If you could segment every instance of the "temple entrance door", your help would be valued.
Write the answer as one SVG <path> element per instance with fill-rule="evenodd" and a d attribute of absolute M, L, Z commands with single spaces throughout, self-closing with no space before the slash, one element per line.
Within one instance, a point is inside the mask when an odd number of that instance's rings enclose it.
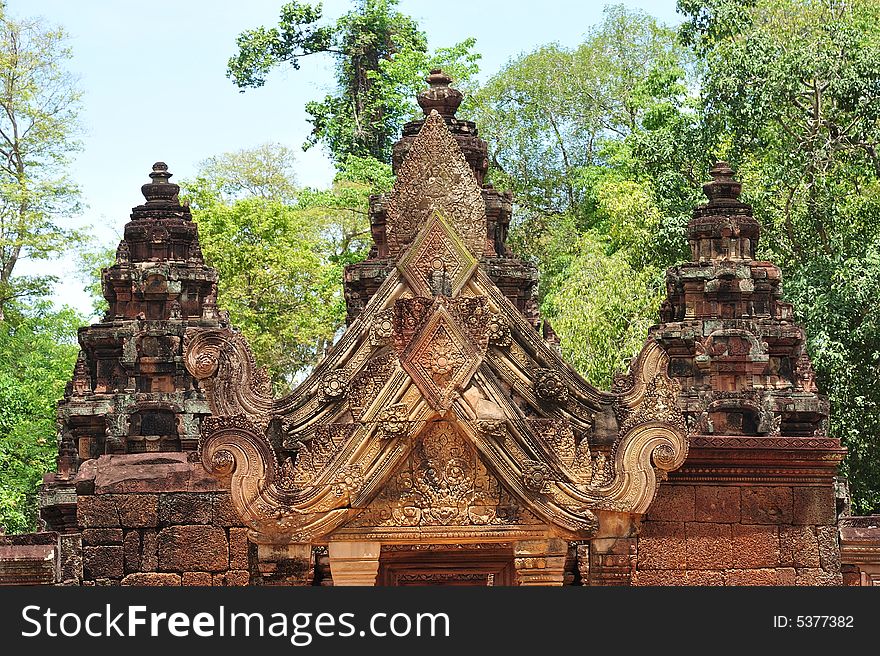
<path fill-rule="evenodd" d="M 455 545 L 383 545 L 381 553 L 377 584 L 385 586 L 436 585 L 449 586 L 510 586 L 515 584 L 514 556 L 512 548 L 508 545 L 463 545 L 459 548 Z"/>

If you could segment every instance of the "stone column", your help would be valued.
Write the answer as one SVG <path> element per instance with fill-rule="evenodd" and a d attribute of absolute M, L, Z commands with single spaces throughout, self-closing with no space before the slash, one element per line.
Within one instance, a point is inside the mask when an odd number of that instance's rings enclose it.
<path fill-rule="evenodd" d="M 375 586 L 378 572 L 381 544 L 377 542 L 330 542 L 328 548 L 331 574 L 334 586 Z"/>
<path fill-rule="evenodd" d="M 516 542 L 514 548 L 516 576 L 517 584 L 523 586 L 562 586 L 564 579 L 564 566 L 568 547 L 567 542 L 556 538 L 544 540 L 532 540 Z"/>

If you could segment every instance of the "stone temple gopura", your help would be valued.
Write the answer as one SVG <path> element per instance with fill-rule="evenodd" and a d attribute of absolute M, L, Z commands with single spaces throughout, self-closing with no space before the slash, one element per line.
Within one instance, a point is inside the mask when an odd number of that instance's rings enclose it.
<path fill-rule="evenodd" d="M 78 585 L 861 585 L 880 579 L 880 541 L 874 518 L 841 517 L 834 483 L 845 450 L 826 431 L 829 406 L 816 387 L 802 329 L 781 297 L 780 269 L 755 257 L 760 229 L 727 164 L 717 163 L 687 229 L 693 260 L 668 270 L 666 300 L 641 352 L 608 393 L 590 386 L 560 357 L 552 330 L 536 309 L 537 270 L 505 245 L 513 198 L 485 184 L 487 147 L 473 123 L 455 117 L 462 96 L 441 71 L 431 71 L 428 89 L 417 96 L 425 117 L 407 124 L 393 154 L 394 189 L 369 203 L 373 246 L 368 259 L 345 270 L 348 328 L 309 377 L 288 396 L 276 398 L 244 339 L 216 306 L 218 275 L 202 260 L 197 230 L 163 162 L 156 165 L 102 284 L 110 309 L 102 322 L 80 329 L 81 354 L 60 410 L 58 472 L 47 474 L 42 493 L 43 533 L 0 537 L 0 581 Z"/>

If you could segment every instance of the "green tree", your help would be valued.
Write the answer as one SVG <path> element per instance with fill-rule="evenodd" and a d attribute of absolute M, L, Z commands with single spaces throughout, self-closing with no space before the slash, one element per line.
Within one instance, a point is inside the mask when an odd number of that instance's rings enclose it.
<path fill-rule="evenodd" d="M 336 91 L 325 96 L 324 101 L 307 103 L 306 108 L 314 129 L 304 148 L 320 143 L 326 146 L 337 165 L 343 164 L 348 156 L 372 157 L 382 162 L 390 161 L 391 148 L 403 123 L 412 112 L 414 91 L 430 67 L 443 65 L 462 82 L 475 75 L 478 56 L 469 50 L 475 42 L 471 39 L 429 55 L 427 49 L 427 38 L 412 18 L 394 10 L 398 0 L 360 0 L 355 9 L 345 14 L 332 26 L 320 25 L 323 15 L 322 3 L 312 5 L 294 1 L 283 6 L 278 27 L 268 28 L 262 27 L 245 31 L 237 39 L 238 53 L 229 60 L 227 74 L 241 90 L 263 86 L 268 74 L 275 66 L 285 63 L 298 70 L 302 58 L 317 54 L 327 54 L 336 58 Z"/>
<path fill-rule="evenodd" d="M 220 272 L 219 305 L 229 311 L 232 323 L 246 335 L 259 363 L 267 366 L 280 393 L 305 374 L 323 355 L 344 324 L 345 308 L 341 285 L 343 265 L 365 257 L 369 240 L 367 209 L 369 194 L 389 189 L 391 178 L 389 167 L 369 158 L 348 157 L 330 190 L 298 189 L 294 198 L 272 195 L 262 188 L 244 185 L 240 194 L 228 195 L 223 184 L 243 167 L 260 180 L 267 171 L 277 171 L 290 151 L 278 149 L 265 162 L 266 172 L 252 169 L 253 151 L 231 152 L 206 161 L 193 180 L 181 182 L 186 196 L 190 199 L 206 261 Z M 271 188 L 294 190 L 292 178 L 283 184 L 274 179 Z M 214 163 L 226 162 L 221 176 Z"/>
<path fill-rule="evenodd" d="M 74 78 L 64 67 L 71 55 L 61 28 L 50 28 L 37 20 L 16 21 L 7 16 L 0 6 L 0 321 L 4 319 L 5 308 L 13 299 L 45 295 L 54 279 L 50 276 L 15 276 L 16 265 L 24 258 L 44 259 L 55 256 L 68 249 L 80 236 L 61 226 L 56 219 L 78 210 L 78 192 L 66 173 L 67 157 L 80 146 L 75 138 L 81 97 Z"/>
<path fill-rule="evenodd" d="M 746 194 L 762 224 L 761 255 L 782 266 L 785 276 L 785 293 L 807 330 L 809 350 L 822 387 L 832 401 L 831 433 L 841 438 L 849 451 L 845 464 L 856 509 L 862 513 L 880 510 L 880 370 L 880 312 L 874 299 L 880 291 L 878 271 L 880 240 L 880 5 L 871 0 L 752 0 L 746 3 L 730 0 L 680 0 L 679 7 L 688 20 L 682 27 L 681 36 L 703 60 L 702 103 L 705 126 L 719 136 L 713 148 L 735 164 L 744 180 Z"/>
<path fill-rule="evenodd" d="M 86 319 L 68 307 L 56 312 L 46 301 L 27 307 L 19 303 L 8 304 L 6 321 L 0 323 L 0 523 L 9 532 L 35 531 L 37 524 L 37 493 L 44 472 L 54 470 L 56 452 L 56 406 L 71 375 L 78 351 L 77 329 Z"/>
<path fill-rule="evenodd" d="M 489 141 L 493 184 L 514 191 L 518 214 L 510 236 L 515 250 L 534 259 L 541 270 L 541 308 L 561 338 L 563 353 L 595 384 L 608 387 L 616 370 L 622 369 L 643 344 L 647 327 L 655 322 L 663 288 L 663 271 L 684 256 L 684 229 L 709 162 L 701 147 L 701 132 L 694 109 L 696 99 L 688 91 L 693 69 L 690 55 L 678 44 L 675 32 L 658 24 L 652 17 L 618 7 L 607 7 L 604 21 L 588 33 L 583 44 L 573 50 L 550 44 L 511 62 L 479 91 L 475 104 L 482 135 Z"/>

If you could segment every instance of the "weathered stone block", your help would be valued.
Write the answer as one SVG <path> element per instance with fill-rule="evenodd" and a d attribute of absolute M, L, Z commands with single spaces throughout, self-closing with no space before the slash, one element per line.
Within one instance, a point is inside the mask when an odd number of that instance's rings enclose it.
<path fill-rule="evenodd" d="M 84 578 L 92 579 L 111 578 L 120 578 L 124 575 L 123 546 L 89 546 L 83 548 L 83 572 Z"/>
<path fill-rule="evenodd" d="M 126 494 L 124 495 L 112 495 L 116 501 L 122 525 L 127 528 L 143 527 L 150 528 L 157 526 L 157 508 L 158 496 L 153 494 Z"/>
<path fill-rule="evenodd" d="M 212 586 L 212 574 L 209 572 L 186 572 L 182 574 L 181 583 L 184 586 Z"/>
<path fill-rule="evenodd" d="M 702 570 L 688 570 L 686 573 L 686 583 L 690 586 L 724 586 L 724 574 L 722 571 Z"/>
<path fill-rule="evenodd" d="M 780 527 L 780 565 L 787 566 L 816 568 L 820 566 L 818 543 L 813 527 L 805 526 Z"/>
<path fill-rule="evenodd" d="M 144 572 L 155 572 L 158 568 L 158 542 L 156 530 L 144 530 L 142 537 L 142 545 L 141 568 Z"/>
<path fill-rule="evenodd" d="M 816 532 L 820 561 L 820 565 L 824 570 L 835 572 L 840 570 L 841 566 L 840 550 L 838 539 L 838 530 L 836 526 L 816 526 Z"/>
<path fill-rule="evenodd" d="M 694 513 L 696 522 L 703 522 L 732 523 L 740 521 L 740 492 L 738 487 L 726 486 L 695 486 L 695 509 Z"/>
<path fill-rule="evenodd" d="M 250 575 L 248 571 L 236 570 L 230 570 L 230 571 L 214 575 L 213 582 L 213 586 L 240 587 L 248 586 L 250 581 Z"/>
<path fill-rule="evenodd" d="M 778 576 L 775 568 L 763 568 L 761 569 L 731 569 L 726 572 L 726 584 L 732 586 L 774 586 L 778 584 Z"/>
<path fill-rule="evenodd" d="M 836 523 L 836 509 L 834 491 L 830 485 L 825 487 L 793 487 L 793 518 L 792 523 L 796 524 L 831 525 Z"/>
<path fill-rule="evenodd" d="M 249 570 L 249 544 L 247 536 L 248 529 L 243 528 L 229 528 L 229 537 L 230 559 L 229 565 L 230 569 L 245 570 Z"/>
<path fill-rule="evenodd" d="M 77 502 L 77 523 L 81 528 L 104 527 L 118 527 L 120 523 L 116 505 L 111 497 L 101 495 L 79 496 Z"/>
<path fill-rule="evenodd" d="M 180 572 L 193 571 L 210 571 L 215 572 L 227 569 L 229 553 L 225 531 L 218 527 L 198 525 L 190 526 L 173 526 L 161 530 L 158 535 L 158 560 L 159 570 Z"/>
<path fill-rule="evenodd" d="M 68 585 L 75 585 L 79 583 L 83 576 L 82 551 L 82 540 L 80 535 L 76 534 L 63 534 L 59 536 L 61 583 Z"/>
<path fill-rule="evenodd" d="M 83 544 L 88 546 L 105 545 L 120 545 L 123 541 L 123 533 L 122 529 L 116 528 L 92 528 L 90 529 L 84 529 L 81 533 Z"/>
<path fill-rule="evenodd" d="M 637 586 L 681 586 L 688 585 L 686 578 L 686 573 L 682 570 L 677 570 L 666 569 L 662 570 L 657 570 L 637 571 L 633 573 L 632 585 Z"/>
<path fill-rule="evenodd" d="M 843 580 L 842 575 L 838 572 L 828 572 L 822 569 L 816 568 L 797 568 L 795 585 L 802 586 L 839 586 L 843 584 Z"/>
<path fill-rule="evenodd" d="M 123 545 L 125 573 L 133 573 L 141 570 L 141 544 L 140 535 L 137 530 L 131 530 L 126 532 Z"/>
<path fill-rule="evenodd" d="M 783 586 L 794 586 L 796 582 L 796 571 L 794 568 L 786 567 L 776 568 L 777 576 L 777 584 Z"/>
<path fill-rule="evenodd" d="M 212 520 L 212 494 L 183 493 L 162 494 L 159 500 L 159 520 L 163 525 L 174 524 L 210 524 Z"/>
<path fill-rule="evenodd" d="M 221 493 L 213 496 L 213 516 L 212 523 L 217 526 L 229 527 L 234 526 L 241 526 L 242 522 L 235 510 L 231 497 L 228 493 Z"/>
<path fill-rule="evenodd" d="M 792 508 L 793 504 L 791 488 L 782 486 L 776 487 L 745 487 L 741 489 L 741 498 L 742 524 L 791 524 L 793 515 Z"/>
<path fill-rule="evenodd" d="M 121 585 L 126 586 L 177 586 L 181 585 L 180 577 L 178 574 L 164 573 L 134 573 L 126 576 L 121 580 Z"/>
<path fill-rule="evenodd" d="M 749 525 L 733 524 L 732 529 L 733 550 L 732 559 L 733 568 L 744 569 L 775 567 L 780 564 L 780 548 L 778 527 L 770 525 Z"/>
<path fill-rule="evenodd" d="M 730 567 L 732 562 L 732 540 L 731 526 L 727 524 L 703 523 L 687 523 L 686 528 L 687 569 L 702 570 L 718 570 Z"/>
<path fill-rule="evenodd" d="M 659 569 L 686 569 L 685 526 L 684 522 L 644 522 L 641 527 L 638 543 L 637 566 L 640 571 Z"/>
<path fill-rule="evenodd" d="M 652 503 L 646 516 L 646 521 L 666 521 L 681 522 L 694 521 L 695 495 L 694 486 L 685 486 L 662 484 L 655 499 Z"/>

